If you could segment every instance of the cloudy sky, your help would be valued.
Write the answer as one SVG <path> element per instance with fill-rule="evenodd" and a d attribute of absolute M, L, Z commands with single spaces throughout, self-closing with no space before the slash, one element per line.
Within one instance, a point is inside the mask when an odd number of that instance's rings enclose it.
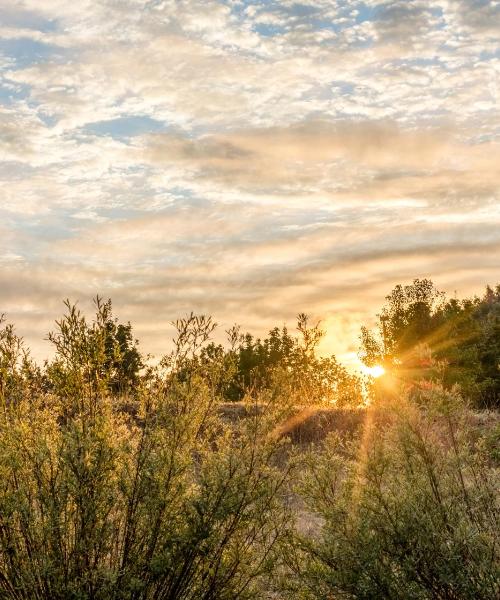
<path fill-rule="evenodd" d="M 49 349 L 43 339 L 67 296 L 87 307 L 93 294 L 111 296 L 120 319 L 131 320 L 146 352 L 161 353 L 172 334 L 167 322 L 191 310 L 213 314 L 223 327 L 238 322 L 259 334 L 303 311 L 323 320 L 329 331 L 325 348 L 352 362 L 360 324 L 369 322 L 394 284 L 427 275 L 448 293 L 471 294 L 500 279 L 500 158 L 499 73 L 500 1 L 489 0 L 0 0 L 0 307 L 41 357 Z"/>

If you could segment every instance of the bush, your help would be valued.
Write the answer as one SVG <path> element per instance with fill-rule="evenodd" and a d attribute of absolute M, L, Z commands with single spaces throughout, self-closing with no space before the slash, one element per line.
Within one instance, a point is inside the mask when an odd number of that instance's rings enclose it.
<path fill-rule="evenodd" d="M 317 452 L 308 456 L 300 489 L 311 512 L 322 524 L 316 535 L 296 534 L 287 550 L 288 562 L 298 577 L 294 589 L 295 597 L 317 598 L 396 599 L 492 599 L 500 594 L 498 471 L 481 449 L 481 443 L 474 448 L 460 424 L 464 413 L 456 410 L 457 399 L 441 388 L 429 390 L 426 410 L 400 400 L 400 406 L 389 408 L 390 424 L 372 419 L 368 411 L 363 433 L 355 443 L 330 438 L 319 458 Z"/>
<path fill-rule="evenodd" d="M 347 374 L 333 359 L 318 359 L 313 352 L 321 332 L 299 320 L 303 341 L 291 343 L 286 331 L 261 345 L 274 361 L 263 370 L 264 380 L 240 389 L 246 399 L 238 404 L 223 402 L 238 372 L 237 331 L 230 352 L 210 343 L 213 320 L 193 315 L 175 322 L 177 333 L 174 349 L 155 367 L 144 368 L 129 325 L 121 327 L 112 317 L 111 305 L 96 299 L 97 314 L 91 324 L 72 304 L 49 338 L 56 350 L 54 359 L 38 369 L 11 325 L 0 325 L 0 599 L 148 600 L 311 599 L 477 600 L 500 597 L 499 549 L 498 460 L 499 434 L 497 412 L 470 413 L 457 386 L 446 380 L 446 361 L 436 360 L 424 345 L 415 347 L 414 354 L 425 366 L 425 377 L 410 379 L 396 369 L 366 387 L 368 405 L 361 409 L 343 408 L 361 397 L 360 380 Z M 329 401 L 335 406 L 315 406 L 318 401 Z"/>
<path fill-rule="evenodd" d="M 184 370 L 182 379 L 173 371 L 151 371 L 138 388 L 136 415 L 128 416 L 110 393 L 105 331 L 106 321 L 99 313 L 91 326 L 71 308 L 53 337 L 58 353 L 48 371 L 50 392 L 16 396 L 16 402 L 2 402 L 0 424 L 0 598 L 22 599 L 131 599 L 162 598 L 186 600 L 263 597 L 261 578 L 273 568 L 276 544 L 289 522 L 282 496 L 288 472 L 274 466 L 281 444 L 272 434 L 277 417 L 271 405 L 256 419 L 246 419 L 235 425 L 224 424 L 217 414 L 213 391 L 196 370 Z M 179 368 L 180 354 L 172 358 Z"/>

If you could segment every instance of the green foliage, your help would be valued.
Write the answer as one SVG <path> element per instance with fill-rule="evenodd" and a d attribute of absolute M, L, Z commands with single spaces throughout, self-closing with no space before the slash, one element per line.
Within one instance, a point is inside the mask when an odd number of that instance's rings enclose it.
<path fill-rule="evenodd" d="M 56 347 L 56 357 L 47 369 L 48 391 L 18 396 L 15 403 L 2 401 L 0 423 L 0 597 L 15 599 L 210 599 L 262 597 L 262 578 L 275 564 L 274 548 L 289 520 L 282 497 L 289 470 L 276 467 L 282 444 L 272 433 L 284 410 L 270 405 L 258 417 L 233 424 L 224 423 L 217 412 L 211 381 L 191 363 L 197 342 L 204 337 L 206 321 L 195 319 L 179 325 L 180 335 L 170 361 L 177 369 L 151 371 L 137 386 L 136 410 L 129 416 L 111 393 L 117 364 L 109 361 L 109 339 L 110 305 L 96 301 L 96 318 L 90 325 L 76 308 L 68 304 L 68 314 L 58 322 L 58 331 L 50 336 Z M 10 336 L 5 348 L 17 347 Z"/>
<path fill-rule="evenodd" d="M 425 279 L 394 289 L 381 315 L 379 336 L 362 331 L 366 364 L 384 363 L 390 372 L 372 385 L 372 407 L 362 409 L 363 392 L 359 378 L 349 374 L 333 357 L 319 357 L 317 350 L 323 331 L 300 314 L 295 337 L 285 327 L 272 329 L 263 341 L 230 328 L 227 347 L 210 341 L 216 325 L 210 317 L 191 314 L 173 323 L 176 333 L 172 351 L 155 366 L 145 366 L 129 324 L 121 324 L 113 317 L 111 303 L 95 299 L 96 315 L 90 322 L 71 302 L 50 337 L 56 356 L 39 369 L 12 326 L 0 321 L 0 600 L 147 600 L 342 599 L 490 599 L 500 595 L 498 414 L 492 410 L 473 416 L 464 397 L 483 402 L 498 390 L 500 290 L 488 290 L 482 299 L 448 301 Z M 295 428 L 305 421 L 317 429 L 319 403 L 338 431 L 320 448 L 311 445 L 320 435 L 308 436 L 309 451 L 291 451 Z M 472 418 L 491 419 L 492 426 L 472 426 Z M 241 399 L 237 406 L 223 401 Z"/>
<path fill-rule="evenodd" d="M 362 401 L 361 383 L 358 377 L 348 373 L 346 369 L 336 361 L 335 357 L 318 357 L 317 347 L 324 334 L 317 324 L 311 327 L 306 314 L 299 314 L 297 325 L 298 337 L 292 337 L 286 327 L 272 329 L 264 340 L 255 339 L 249 334 L 238 336 L 238 342 L 229 354 L 233 362 L 235 371 L 233 379 L 228 386 L 226 397 L 231 400 L 240 400 L 250 388 L 258 391 L 275 389 L 277 385 L 283 394 L 286 388 L 289 397 L 293 397 L 296 404 L 334 403 L 338 406 L 359 405 Z"/>
<path fill-rule="evenodd" d="M 43 379 L 41 371 L 33 361 L 21 338 L 16 334 L 13 324 L 5 324 L 4 316 L 0 314 L 0 403 L 6 405 L 15 404 L 23 397 L 37 392 L 43 385 Z"/>
<path fill-rule="evenodd" d="M 306 458 L 299 492 L 306 498 L 310 513 L 320 519 L 321 525 L 316 535 L 297 534 L 287 548 L 288 563 L 297 576 L 292 588 L 294 597 L 326 599 L 330 598 L 375 599 L 489 599 L 498 597 L 500 590 L 500 509 L 498 498 L 499 473 L 479 445 L 473 448 L 464 423 L 465 413 L 456 409 L 457 399 L 441 388 L 432 386 L 426 392 L 426 411 L 400 400 L 398 406 L 385 413 L 383 418 L 373 409 L 368 412 L 363 433 L 356 442 L 347 442 L 332 437 L 319 457 L 317 450 Z"/>
<path fill-rule="evenodd" d="M 96 314 L 94 321 L 88 325 L 86 318 L 77 307 L 66 300 L 67 314 L 56 322 L 57 330 L 49 334 L 49 339 L 55 347 L 57 355 L 55 360 L 47 367 L 48 377 L 59 391 L 65 389 L 69 395 L 78 394 L 78 390 L 89 390 L 93 395 L 102 393 L 106 390 L 110 392 L 119 393 L 132 392 L 139 382 L 139 372 L 143 365 L 142 358 L 137 347 L 137 342 L 133 340 L 131 324 L 120 324 L 113 318 L 111 301 L 104 302 L 98 295 L 95 300 Z"/>
<path fill-rule="evenodd" d="M 459 383 L 463 393 L 478 407 L 498 407 L 500 403 L 500 285 L 494 290 L 488 286 L 483 297 L 463 300 L 447 300 L 441 292 L 437 291 L 431 281 L 415 279 L 412 285 L 403 286 L 399 285 L 386 297 L 387 302 L 379 316 L 378 331 L 374 333 L 363 327 L 361 334 L 362 351 L 360 357 L 366 365 L 383 364 L 401 379 L 411 381 L 428 377 L 429 367 L 434 359 L 444 365 L 442 377 L 447 388 Z M 421 346 L 428 346 L 430 354 L 426 359 Z"/>

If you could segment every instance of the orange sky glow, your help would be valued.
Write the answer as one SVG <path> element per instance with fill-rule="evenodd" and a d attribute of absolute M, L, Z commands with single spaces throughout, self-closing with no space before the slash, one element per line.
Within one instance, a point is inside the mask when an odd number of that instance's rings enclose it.
<path fill-rule="evenodd" d="M 306 311 L 328 331 L 320 349 L 353 367 L 357 365 L 359 326 L 371 324 L 393 285 L 428 276 L 449 295 L 481 294 L 486 284 L 499 282 L 500 219 L 499 2 L 479 0 L 257 0 L 80 0 L 2 0 L 0 26 L 0 308 L 41 359 L 51 351 L 45 338 L 69 297 L 90 312 L 92 296 L 111 297 L 119 319 L 132 322 L 143 351 L 159 355 L 168 349 L 173 330 L 168 322 L 191 311 L 213 315 L 221 333 L 235 322 L 258 336 L 286 322 L 292 330 L 297 313 Z"/>

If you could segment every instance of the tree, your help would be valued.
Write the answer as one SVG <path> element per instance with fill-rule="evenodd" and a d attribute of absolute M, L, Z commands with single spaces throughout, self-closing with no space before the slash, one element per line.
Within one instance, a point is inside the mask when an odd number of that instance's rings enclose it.
<path fill-rule="evenodd" d="M 140 370 L 144 365 L 143 360 L 138 348 L 138 344 L 137 340 L 133 338 L 131 322 L 124 324 L 111 317 L 111 310 L 105 323 L 106 331 L 105 351 L 107 359 L 106 366 L 113 374 L 110 384 L 112 391 L 119 393 L 129 392 L 134 390 L 138 383 Z"/>
<path fill-rule="evenodd" d="M 111 392 L 116 393 L 133 392 L 138 383 L 139 373 L 143 365 L 142 357 L 138 349 L 138 343 L 133 337 L 130 323 L 120 324 L 113 316 L 111 300 L 104 301 L 97 295 L 94 301 L 96 312 L 94 320 L 89 324 L 76 305 L 67 300 L 64 303 L 68 311 L 60 320 L 56 321 L 56 330 L 47 336 L 56 349 L 56 359 L 47 366 L 51 380 L 57 380 L 59 386 L 64 380 L 68 384 L 80 386 L 82 391 L 90 388 L 92 396 Z"/>
<path fill-rule="evenodd" d="M 433 367 L 437 361 L 441 366 L 442 381 L 448 388 L 458 383 L 469 399 L 478 406 L 498 406 L 500 401 L 500 286 L 494 289 L 488 286 L 482 298 L 446 299 L 443 293 L 437 290 L 431 281 L 415 279 L 411 285 L 397 285 L 386 298 L 386 303 L 380 312 L 377 330 L 373 332 L 364 327 L 361 331 L 361 348 L 360 357 L 366 365 L 383 364 L 403 381 L 411 381 L 432 377 Z"/>
<path fill-rule="evenodd" d="M 297 316 L 297 336 L 292 336 L 286 326 L 272 328 L 265 340 L 255 339 L 249 334 L 241 336 L 233 352 L 236 362 L 236 370 L 232 385 L 228 387 L 229 393 L 228 399 L 239 400 L 250 390 L 260 391 L 267 390 L 271 392 L 275 389 L 286 390 L 289 397 L 299 404 L 335 403 L 339 405 L 351 404 L 356 405 L 362 402 L 361 383 L 357 377 L 348 373 L 337 361 L 334 356 L 320 358 L 317 354 L 318 345 L 324 335 L 319 323 L 311 325 L 307 316 L 302 313 Z"/>
<path fill-rule="evenodd" d="M 422 342 L 433 332 L 436 323 L 435 314 L 436 308 L 444 298 L 444 294 L 436 289 L 432 281 L 427 279 L 415 279 L 411 285 L 397 285 L 386 298 L 386 302 L 379 316 L 378 332 L 374 335 L 365 328 L 362 329 L 362 339 L 363 349 L 362 358 L 365 363 L 371 365 L 379 362 L 389 364 L 406 360 L 417 344 Z"/>

